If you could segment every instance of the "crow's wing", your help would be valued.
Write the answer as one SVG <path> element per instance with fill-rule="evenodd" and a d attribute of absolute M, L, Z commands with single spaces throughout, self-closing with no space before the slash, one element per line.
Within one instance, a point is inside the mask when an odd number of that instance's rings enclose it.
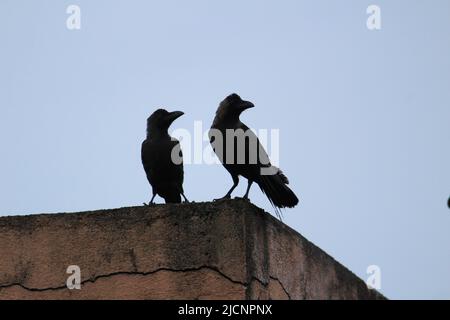
<path fill-rule="evenodd" d="M 252 165 L 255 159 L 256 160 L 256 164 L 259 168 L 264 167 L 269 167 L 271 166 L 269 157 L 266 151 L 262 145 L 259 139 L 253 131 L 248 128 L 245 124 L 241 123 L 238 129 L 242 129 L 245 132 L 246 136 L 245 142 L 246 164 L 248 160 Z"/>
<path fill-rule="evenodd" d="M 173 179 L 174 184 L 176 184 L 179 189 L 180 192 L 184 192 L 182 187 L 184 179 L 183 156 L 182 149 L 181 151 L 181 146 L 178 140 L 174 138 L 172 138 L 171 149 L 171 153 L 174 157 L 173 160 L 171 156 L 171 176 Z"/>
<path fill-rule="evenodd" d="M 154 177 L 156 172 L 156 163 L 154 146 L 152 145 L 150 141 L 146 140 L 142 143 L 141 150 L 141 160 L 148 180 L 151 185 L 153 186 Z"/>
<path fill-rule="evenodd" d="M 158 190 L 165 189 L 167 193 L 172 189 L 182 192 L 183 191 L 182 186 L 184 178 L 183 161 L 181 149 L 179 141 L 175 139 L 168 139 L 157 141 L 147 140 L 142 143 L 141 153 L 142 163 L 149 182 L 152 186 Z"/>

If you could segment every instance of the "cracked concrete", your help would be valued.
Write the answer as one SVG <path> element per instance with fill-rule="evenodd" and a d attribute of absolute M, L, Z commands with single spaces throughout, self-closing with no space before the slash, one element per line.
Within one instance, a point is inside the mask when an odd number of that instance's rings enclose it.
<path fill-rule="evenodd" d="M 176 273 L 182 273 L 184 277 L 188 278 L 194 276 L 198 282 L 200 277 L 213 278 L 215 282 L 224 282 L 228 281 L 235 285 L 227 292 L 217 291 L 217 283 L 214 283 L 211 287 L 207 286 L 200 293 L 193 290 L 189 299 L 198 299 L 198 297 L 202 297 L 210 299 L 237 299 L 231 293 L 243 294 L 247 286 L 252 285 L 256 282 L 266 290 L 269 286 L 274 285 L 269 283 L 265 284 L 256 278 L 251 279 L 250 283 L 241 283 L 230 278 L 216 269 L 206 266 L 193 269 L 173 270 L 163 268 L 150 272 L 119 272 L 112 274 L 98 276 L 92 279 L 87 279 L 81 282 L 83 289 L 86 289 L 86 285 L 96 284 L 100 280 L 108 280 L 101 284 L 103 290 L 108 292 L 101 292 L 102 298 L 113 299 L 125 299 L 129 296 L 129 292 L 124 291 L 118 292 L 112 289 L 117 286 L 117 281 L 121 281 L 125 280 L 125 285 L 130 286 L 126 281 L 132 282 L 132 278 L 138 279 L 143 282 L 133 285 L 130 292 L 134 291 L 148 281 L 152 284 L 144 286 L 147 292 L 152 285 L 156 291 L 160 289 L 155 283 L 159 283 L 158 276 L 152 277 L 148 277 L 160 272 L 168 273 L 172 277 L 177 277 Z M 73 291 L 68 290 L 65 285 L 57 287 L 43 288 L 29 288 L 19 283 L 16 283 L 0 286 L 0 299 L 10 299 L 11 295 L 18 296 L 23 299 L 59 299 L 63 298 L 82 299 L 88 299 L 97 298 L 99 293 L 98 287 L 93 290 Z M 284 292 L 284 295 L 278 293 L 278 298 L 283 299 L 291 299 L 281 283 L 278 279 L 271 277 L 271 281 L 276 281 Z M 180 296 L 180 292 L 173 292 L 171 296 L 175 297 L 179 296 L 180 300 L 187 297 Z M 259 295 L 258 298 L 267 299 L 270 297 Z M 190 286 L 189 281 L 185 283 Z M 142 276 L 140 280 L 138 276 Z M 113 290 L 113 295 L 110 294 Z M 166 296 L 161 297 L 166 299 Z"/>
<path fill-rule="evenodd" d="M 379 299 L 384 298 L 375 291 L 368 290 L 363 281 L 296 232 L 262 210 L 244 200 L 231 200 L 212 203 L 198 203 L 136 207 L 78 213 L 8 217 L 0 217 L 0 299 Z M 65 271 L 69 265 L 78 265 L 81 269 L 82 290 L 68 290 L 65 285 L 68 275 Z"/>

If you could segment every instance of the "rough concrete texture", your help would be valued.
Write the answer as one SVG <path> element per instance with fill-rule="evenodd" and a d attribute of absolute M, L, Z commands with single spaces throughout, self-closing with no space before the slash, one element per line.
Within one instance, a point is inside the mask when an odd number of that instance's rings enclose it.
<path fill-rule="evenodd" d="M 259 208 L 243 200 L 231 200 L 212 203 L 198 203 L 125 208 L 90 212 L 8 217 L 0 217 L 0 299 L 384 299 L 378 292 L 368 289 L 365 283 L 331 257 L 290 228 Z M 81 290 L 69 290 L 66 286 L 66 281 L 69 276 L 66 272 L 68 265 L 78 265 L 81 269 Z"/>

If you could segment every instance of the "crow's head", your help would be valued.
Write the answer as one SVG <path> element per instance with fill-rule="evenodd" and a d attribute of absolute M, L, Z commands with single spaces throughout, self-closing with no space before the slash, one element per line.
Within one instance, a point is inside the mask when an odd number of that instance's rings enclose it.
<path fill-rule="evenodd" d="M 184 114 L 184 113 L 180 111 L 168 112 L 167 110 L 163 109 L 157 109 L 147 120 L 147 131 L 167 131 L 167 130 L 170 126 L 174 120 L 175 120 Z"/>
<path fill-rule="evenodd" d="M 220 117 L 238 117 L 245 110 L 254 107 L 254 104 L 248 101 L 242 100 L 240 96 L 234 93 L 225 98 L 220 104 L 216 114 Z"/>

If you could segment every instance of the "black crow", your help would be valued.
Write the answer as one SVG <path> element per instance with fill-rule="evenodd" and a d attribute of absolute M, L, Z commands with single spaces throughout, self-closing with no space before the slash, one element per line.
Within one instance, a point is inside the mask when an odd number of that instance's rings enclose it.
<path fill-rule="evenodd" d="M 188 201 L 184 194 L 183 188 L 184 170 L 183 172 L 182 154 L 179 141 L 171 137 L 168 133 L 168 129 L 172 122 L 185 113 L 179 111 L 169 112 L 163 109 L 157 109 L 147 120 L 147 138 L 142 144 L 141 153 L 142 163 L 153 192 L 151 200 L 149 204 L 152 204 L 156 195 L 164 198 L 166 203 L 181 203 L 181 195 L 187 203 Z"/>
<path fill-rule="evenodd" d="M 256 135 L 244 124 L 239 119 L 240 115 L 244 110 L 255 107 L 251 102 L 242 100 L 237 94 L 231 94 L 221 102 L 217 110 L 216 115 L 209 133 L 211 144 L 216 154 L 233 179 L 233 186 L 222 199 L 230 198 L 231 194 L 238 184 L 240 175 L 248 179 L 248 184 L 246 192 L 243 198 L 248 199 L 250 188 L 253 182 L 257 183 L 261 189 L 266 195 L 276 210 L 277 215 L 279 215 L 278 208 L 293 207 L 298 204 L 298 198 L 287 185 L 289 182 L 287 178 L 281 170 L 271 165 L 268 155 L 260 143 Z"/>

